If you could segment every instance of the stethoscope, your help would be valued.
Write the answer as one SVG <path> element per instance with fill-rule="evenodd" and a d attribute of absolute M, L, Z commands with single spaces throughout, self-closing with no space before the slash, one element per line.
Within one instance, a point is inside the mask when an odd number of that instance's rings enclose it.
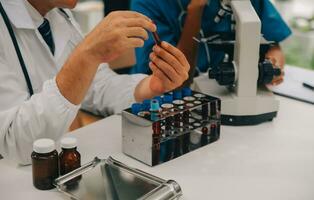
<path fill-rule="evenodd" d="M 231 25 L 231 30 L 234 30 L 234 18 L 230 3 L 231 0 L 220 0 L 220 8 L 217 14 L 214 19 L 214 22 L 218 24 L 226 16 L 230 15 L 232 20 Z M 202 28 L 200 30 L 200 38 L 192 38 L 195 40 L 199 43 L 203 44 L 205 48 L 206 56 L 208 64 L 210 65 L 210 60 L 211 62 L 210 55 L 210 54 L 208 42 L 214 41 L 220 38 L 219 34 L 208 37 L 205 37 L 205 34 Z M 187 12 L 183 5 L 181 0 L 177 0 L 177 3 L 180 9 L 180 13 L 178 16 L 178 23 L 179 21 L 180 30 L 182 33 L 183 27 L 183 19 L 187 14 Z M 208 5 L 209 5 L 211 0 L 209 0 Z M 209 70 L 211 68 L 209 65 Z"/>
<path fill-rule="evenodd" d="M 10 21 L 3 7 L 1 1 L 0 3 L 0 12 L 11 38 L 13 44 L 23 73 L 28 89 L 30 96 L 31 97 L 34 93 L 33 87 L 31 82 L 29 74 L 26 66 L 21 52 L 15 35 Z M 63 9 L 59 8 L 60 12 L 69 20 L 71 21 L 69 16 Z"/>

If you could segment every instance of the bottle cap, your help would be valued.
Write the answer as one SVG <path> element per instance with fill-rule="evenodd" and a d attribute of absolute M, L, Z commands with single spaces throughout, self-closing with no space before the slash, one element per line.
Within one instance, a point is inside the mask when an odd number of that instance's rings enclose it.
<path fill-rule="evenodd" d="M 178 106 L 179 105 L 183 105 L 185 102 L 182 100 L 175 100 L 174 99 L 173 104 Z"/>
<path fill-rule="evenodd" d="M 172 103 L 173 99 L 173 96 L 170 94 L 165 94 L 163 98 L 163 103 Z"/>
<path fill-rule="evenodd" d="M 173 91 L 173 98 L 174 100 L 178 100 L 182 99 L 182 91 L 180 90 L 177 90 Z"/>
<path fill-rule="evenodd" d="M 36 140 L 33 144 L 33 151 L 37 153 L 44 154 L 53 152 L 56 148 L 55 146 L 55 142 L 53 140 L 49 139 L 40 139 Z"/>
<path fill-rule="evenodd" d="M 182 99 L 186 100 L 184 101 L 191 102 L 196 100 L 196 98 L 191 96 L 187 96 Z"/>
<path fill-rule="evenodd" d="M 61 148 L 68 149 L 76 148 L 77 146 L 77 139 L 73 137 L 66 137 L 67 138 L 63 138 L 61 141 Z"/>
<path fill-rule="evenodd" d="M 134 103 L 133 105 L 132 103 L 131 109 L 133 114 L 136 115 L 140 112 L 142 108 L 142 104 L 138 103 Z"/>
<path fill-rule="evenodd" d="M 143 111 L 149 111 L 150 109 L 151 100 L 149 99 L 147 99 L 143 101 L 143 103 L 142 107 Z"/>
<path fill-rule="evenodd" d="M 159 96 L 157 96 L 152 99 L 158 100 L 159 104 L 162 104 L 162 98 Z"/>
<path fill-rule="evenodd" d="M 193 96 L 200 99 L 202 98 L 205 98 L 206 96 L 204 94 L 198 93 Z"/>
<path fill-rule="evenodd" d="M 191 96 L 192 94 L 192 90 L 190 88 L 186 87 L 182 89 L 182 93 L 183 97 Z"/>
<path fill-rule="evenodd" d="M 164 109 L 170 109 L 174 108 L 174 105 L 173 104 L 166 103 L 162 104 L 161 108 L 162 107 Z"/>
<path fill-rule="evenodd" d="M 151 99 L 151 104 L 150 108 L 151 106 L 151 111 L 159 111 L 160 109 L 160 105 L 158 100 L 154 99 L 152 101 Z"/>

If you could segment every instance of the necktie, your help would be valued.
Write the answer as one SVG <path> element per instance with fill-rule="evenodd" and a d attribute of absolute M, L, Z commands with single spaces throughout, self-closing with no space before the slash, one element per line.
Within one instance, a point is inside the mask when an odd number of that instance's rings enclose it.
<path fill-rule="evenodd" d="M 44 22 L 39 26 L 38 30 L 42 36 L 44 40 L 49 47 L 52 54 L 54 55 L 55 51 L 55 46 L 52 33 L 51 30 L 51 28 L 49 22 L 46 18 L 44 18 Z"/>

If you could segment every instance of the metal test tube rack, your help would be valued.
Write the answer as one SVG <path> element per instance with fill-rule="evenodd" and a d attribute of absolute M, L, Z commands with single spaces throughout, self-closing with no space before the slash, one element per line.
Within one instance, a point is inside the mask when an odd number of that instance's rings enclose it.
<path fill-rule="evenodd" d="M 218 140 L 220 136 L 220 129 L 221 121 L 220 117 L 221 101 L 217 98 L 193 91 L 191 95 L 180 100 L 175 100 L 170 104 L 162 104 L 159 112 L 141 112 L 136 115 L 132 113 L 131 108 L 127 109 L 122 112 L 122 142 L 123 152 L 127 155 L 140 161 L 150 166 L 154 166 L 171 160 L 197 149 L 214 142 Z"/>

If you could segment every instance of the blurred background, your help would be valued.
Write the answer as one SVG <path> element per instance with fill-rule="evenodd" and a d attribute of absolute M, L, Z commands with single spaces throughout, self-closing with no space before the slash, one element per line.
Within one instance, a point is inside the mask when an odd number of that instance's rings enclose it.
<path fill-rule="evenodd" d="M 283 17 L 293 30 L 293 35 L 282 44 L 284 50 L 286 55 L 287 64 L 300 67 L 314 70 L 314 0 L 273 0 L 273 2 Z M 104 14 L 107 14 L 114 10 L 125 10 L 129 9 L 129 4 L 131 0 L 80 0 L 80 2 L 74 11 L 75 18 L 77 19 L 85 33 L 87 33 L 102 19 Z M 129 52 L 127 56 L 128 58 L 126 62 L 122 63 L 113 63 L 114 67 L 118 68 L 132 65 L 136 60 L 132 57 L 134 52 Z"/>

